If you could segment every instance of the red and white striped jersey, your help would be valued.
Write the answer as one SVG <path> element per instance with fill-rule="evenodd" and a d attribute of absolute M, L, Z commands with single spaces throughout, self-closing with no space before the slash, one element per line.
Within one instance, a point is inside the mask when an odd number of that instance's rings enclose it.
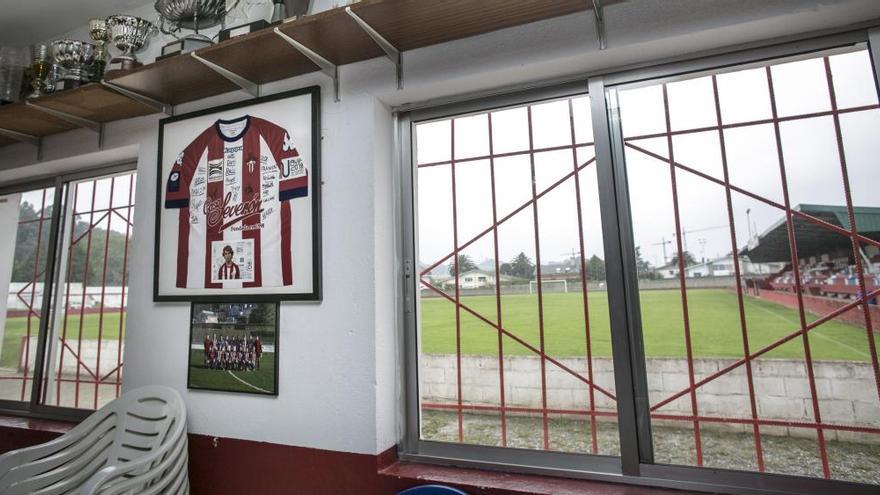
<path fill-rule="evenodd" d="M 217 278 L 221 280 L 237 280 L 241 278 L 240 271 L 238 265 L 234 263 L 228 264 L 224 263 L 219 267 Z"/>
<path fill-rule="evenodd" d="M 290 199 L 308 197 L 308 172 L 289 134 L 282 127 L 260 118 L 246 115 L 238 119 L 217 121 L 202 133 L 180 153 L 167 179 L 164 208 L 179 210 L 176 288 L 237 288 L 289 286 L 293 284 L 292 242 L 293 230 Z M 237 278 L 222 270 L 224 247 L 232 250 Z"/>

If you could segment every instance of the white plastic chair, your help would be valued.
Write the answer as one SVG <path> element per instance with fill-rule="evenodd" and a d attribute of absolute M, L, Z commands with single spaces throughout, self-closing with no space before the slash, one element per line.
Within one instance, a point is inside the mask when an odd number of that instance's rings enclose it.
<path fill-rule="evenodd" d="M 67 494 L 91 495 L 144 494 L 169 494 L 184 495 L 189 494 L 186 413 L 182 398 L 175 390 L 162 386 L 147 386 L 130 391 L 103 407 L 63 436 L 44 444 L 9 452 L 0 457 L 0 495 L 44 495 Z"/>

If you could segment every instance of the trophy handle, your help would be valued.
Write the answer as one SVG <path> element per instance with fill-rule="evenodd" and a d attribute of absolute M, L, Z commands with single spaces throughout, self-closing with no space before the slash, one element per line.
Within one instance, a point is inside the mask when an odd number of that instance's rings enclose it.
<path fill-rule="evenodd" d="M 228 15 L 231 11 L 237 7 L 240 1 L 241 0 L 233 0 L 231 3 L 227 0 L 226 8 L 224 12 L 224 21 L 227 14 Z"/>
<path fill-rule="evenodd" d="M 163 34 L 172 36 L 176 39 L 181 39 L 176 33 L 181 31 L 180 26 L 169 22 L 168 24 L 171 25 L 171 29 L 166 28 L 166 20 L 160 13 L 157 19 L 157 23 L 153 25 L 153 29 L 156 29 Z M 158 25 L 158 28 L 155 26 Z"/>

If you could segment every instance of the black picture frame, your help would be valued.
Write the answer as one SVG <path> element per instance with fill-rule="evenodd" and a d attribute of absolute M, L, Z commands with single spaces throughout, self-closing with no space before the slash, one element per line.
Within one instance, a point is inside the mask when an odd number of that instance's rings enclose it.
<path fill-rule="evenodd" d="M 249 394 L 254 395 L 277 397 L 279 393 L 280 320 L 280 305 L 278 301 L 266 301 L 258 302 L 254 301 L 242 302 L 190 303 L 190 309 L 189 326 L 190 330 L 187 345 L 187 389 L 202 391 Z M 273 385 L 271 390 L 266 390 L 252 384 L 248 384 L 240 389 L 215 387 L 193 384 L 193 354 L 196 306 L 209 306 L 211 304 L 231 305 L 236 304 L 246 305 L 251 304 L 255 305 L 266 304 L 274 307 L 275 315 L 274 321 L 273 370 L 272 376 Z M 206 373 L 226 374 L 235 377 L 229 370 L 213 369 Z M 245 379 L 235 378 L 241 383 L 247 383 Z"/>
<path fill-rule="evenodd" d="M 322 298 L 322 269 L 321 160 L 320 116 L 321 112 L 321 91 L 319 85 L 303 88 L 169 117 L 160 120 L 157 159 L 157 172 L 156 187 L 153 292 L 153 302 L 254 302 L 277 301 L 311 301 L 320 302 Z M 273 293 L 241 293 L 231 289 L 215 294 L 160 294 L 160 258 L 162 254 L 160 249 L 162 230 L 162 197 L 166 178 L 163 167 L 163 148 L 165 141 L 165 127 L 170 124 L 208 115 L 301 96 L 306 95 L 311 96 L 310 136 L 311 146 L 309 176 L 311 202 L 312 278 L 310 292 Z"/>

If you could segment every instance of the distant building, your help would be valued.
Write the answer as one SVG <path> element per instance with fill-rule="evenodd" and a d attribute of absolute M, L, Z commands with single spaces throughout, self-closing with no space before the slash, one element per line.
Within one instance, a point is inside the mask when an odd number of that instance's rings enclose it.
<path fill-rule="evenodd" d="M 722 257 L 685 267 L 685 278 L 711 277 L 726 277 L 735 275 L 734 261 L 732 253 Z M 766 275 L 777 272 L 784 267 L 784 263 L 754 263 L 745 255 L 741 255 L 739 259 L 741 276 Z M 668 279 L 678 277 L 679 271 L 677 263 L 669 263 L 656 269 L 656 273 L 662 278 Z"/>

